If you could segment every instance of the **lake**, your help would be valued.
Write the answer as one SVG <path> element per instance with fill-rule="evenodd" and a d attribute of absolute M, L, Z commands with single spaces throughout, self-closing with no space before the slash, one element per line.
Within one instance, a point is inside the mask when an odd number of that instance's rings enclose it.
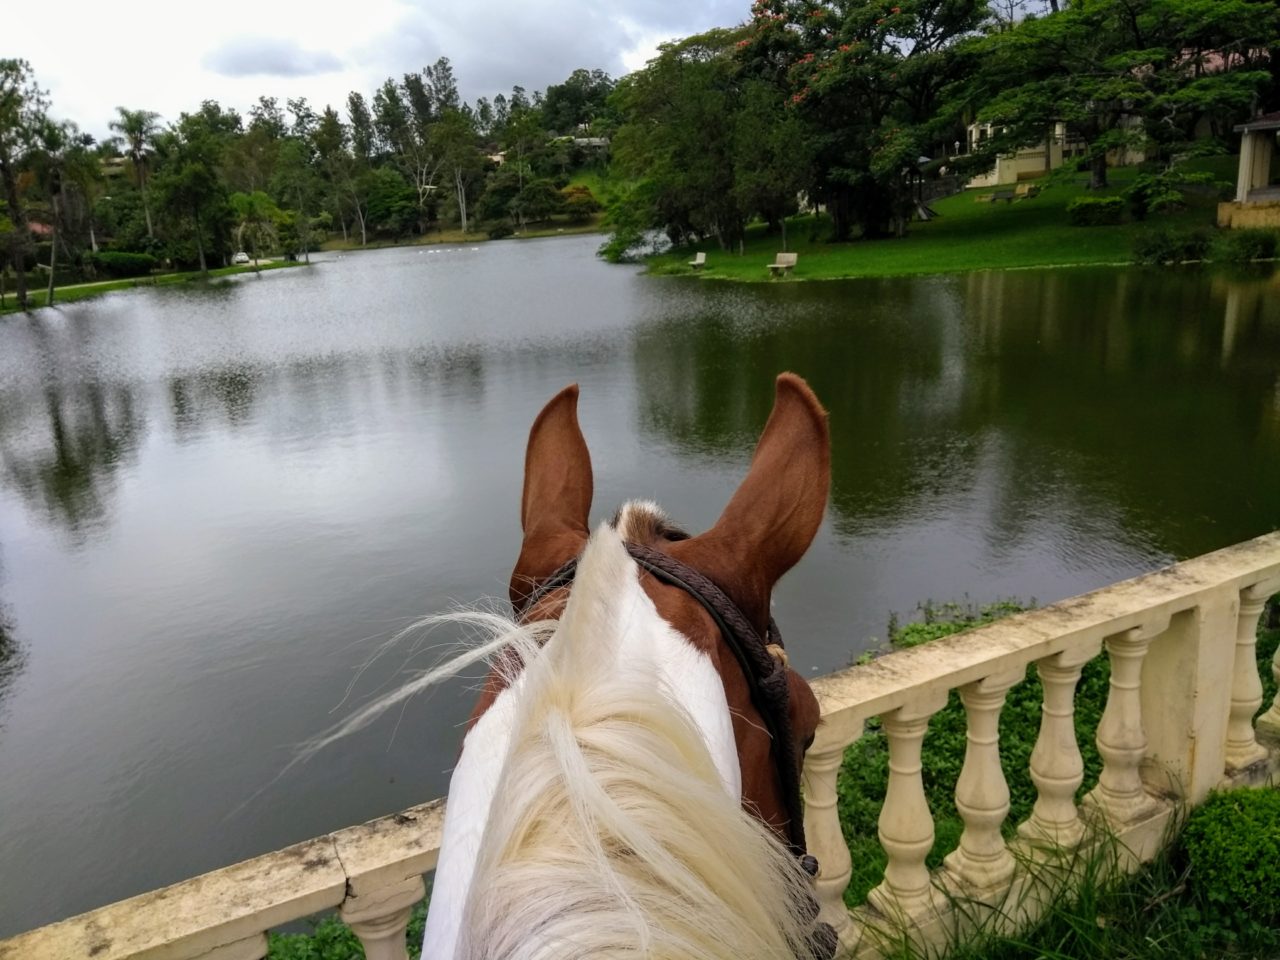
<path fill-rule="evenodd" d="M 580 417 L 595 463 L 597 521 L 630 496 L 654 498 L 693 531 L 711 525 L 745 470 L 781 369 L 805 375 L 831 413 L 834 480 L 830 510 L 814 547 L 776 592 L 776 611 L 797 668 L 815 674 L 840 668 L 883 641 L 891 612 L 910 620 L 921 601 L 1056 600 L 1280 527 L 1280 283 L 1274 278 L 1127 269 L 1021 271 L 907 279 L 744 285 L 645 276 L 595 260 L 596 237 L 325 255 L 317 265 L 198 288 L 150 288 L 0 321 L 0 937 L 443 794 L 477 677 L 448 686 L 282 774 L 299 745 L 394 680 L 431 664 L 441 648 L 409 641 L 373 659 L 381 643 L 418 617 L 502 595 L 519 543 L 518 507 L 525 436 L 539 407 L 569 381 L 581 383 Z"/>

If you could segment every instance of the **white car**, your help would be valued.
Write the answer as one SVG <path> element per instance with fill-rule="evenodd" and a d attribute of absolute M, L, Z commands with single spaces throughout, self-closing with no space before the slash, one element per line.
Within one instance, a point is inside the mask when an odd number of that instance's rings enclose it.
<path fill-rule="evenodd" d="M 247 264 L 251 262 L 248 253 L 241 251 L 234 254 L 232 262 L 237 265 L 242 264 Z"/>

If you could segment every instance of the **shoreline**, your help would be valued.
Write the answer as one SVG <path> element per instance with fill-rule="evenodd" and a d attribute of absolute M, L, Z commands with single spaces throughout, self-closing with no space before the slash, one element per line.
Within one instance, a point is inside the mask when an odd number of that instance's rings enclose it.
<path fill-rule="evenodd" d="M 247 274 L 268 272 L 311 265 L 301 261 L 272 260 L 260 262 L 256 265 L 237 265 L 210 269 L 205 276 L 199 271 L 183 271 L 140 277 L 98 281 L 55 287 L 53 310 L 63 305 L 95 298 L 119 291 L 150 287 L 169 286 L 185 283 L 198 283 Z M 16 305 L 13 291 L 6 289 L 4 306 L 0 308 L 0 317 L 51 309 L 45 301 L 45 288 L 28 291 L 28 306 L 24 309 Z"/>

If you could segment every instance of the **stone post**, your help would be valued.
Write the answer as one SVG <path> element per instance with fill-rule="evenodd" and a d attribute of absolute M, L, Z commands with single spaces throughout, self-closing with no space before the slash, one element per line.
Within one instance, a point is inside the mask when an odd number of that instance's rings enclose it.
<path fill-rule="evenodd" d="M 972 892 L 997 889 L 1013 875 L 1015 864 L 1000 831 L 1010 807 L 1010 795 L 999 757 L 999 716 L 1009 689 L 1025 678 L 1025 667 L 1019 666 L 961 687 L 959 693 L 967 714 L 967 738 L 964 764 L 956 788 L 956 806 L 965 824 L 958 848 L 945 858 L 946 868 Z"/>
<path fill-rule="evenodd" d="M 352 928 L 364 947 L 366 960 L 408 960 L 405 939 L 405 932 L 413 907 L 426 896 L 425 886 L 421 877 L 416 875 L 394 886 L 380 888 L 346 899 L 340 910 L 341 918 Z"/>
<path fill-rule="evenodd" d="M 837 778 L 847 744 L 839 740 L 832 742 L 824 734 L 831 728 L 819 726 L 815 742 L 807 751 L 803 772 L 805 832 L 809 851 L 819 862 L 819 872 L 815 882 L 816 894 L 821 910 L 821 919 L 830 924 L 843 939 L 850 926 L 850 917 L 842 898 L 852 874 L 851 858 L 840 824 L 837 808 Z"/>
<path fill-rule="evenodd" d="M 931 880 L 925 861 L 934 839 L 934 824 L 924 791 L 922 776 L 921 749 L 929 718 L 946 704 L 947 690 L 935 690 L 923 694 L 911 703 L 885 714 L 881 718 L 888 742 L 889 768 L 886 796 L 879 819 L 879 837 L 888 857 L 884 880 L 870 893 L 869 902 L 882 913 L 898 920 L 925 915 L 931 900 Z"/>
<path fill-rule="evenodd" d="M 1084 766 L 1074 727 L 1074 695 L 1084 665 L 1098 655 L 1102 646 L 1096 640 L 1076 650 L 1063 652 L 1037 662 L 1036 667 L 1043 689 L 1042 719 L 1038 737 L 1030 758 L 1030 775 L 1037 789 L 1037 798 L 1031 817 L 1019 826 L 1018 834 L 1033 845 L 1073 850 L 1080 842 L 1085 831 L 1074 798 L 1083 781 Z"/>

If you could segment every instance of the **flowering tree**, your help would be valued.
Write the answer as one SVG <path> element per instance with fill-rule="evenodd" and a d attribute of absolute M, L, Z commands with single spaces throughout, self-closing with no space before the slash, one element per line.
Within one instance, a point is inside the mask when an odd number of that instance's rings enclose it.
<path fill-rule="evenodd" d="M 962 42 L 990 20 L 986 0 L 755 0 L 747 37 L 739 42 L 738 56 L 747 72 L 770 80 L 784 90 L 788 107 L 803 119 L 813 154 L 809 194 L 828 205 L 837 241 L 849 239 L 856 225 L 867 239 L 904 231 L 912 206 L 910 183 L 921 157 L 953 137 L 962 103 L 952 96 L 958 81 L 966 75 L 967 56 Z"/>

